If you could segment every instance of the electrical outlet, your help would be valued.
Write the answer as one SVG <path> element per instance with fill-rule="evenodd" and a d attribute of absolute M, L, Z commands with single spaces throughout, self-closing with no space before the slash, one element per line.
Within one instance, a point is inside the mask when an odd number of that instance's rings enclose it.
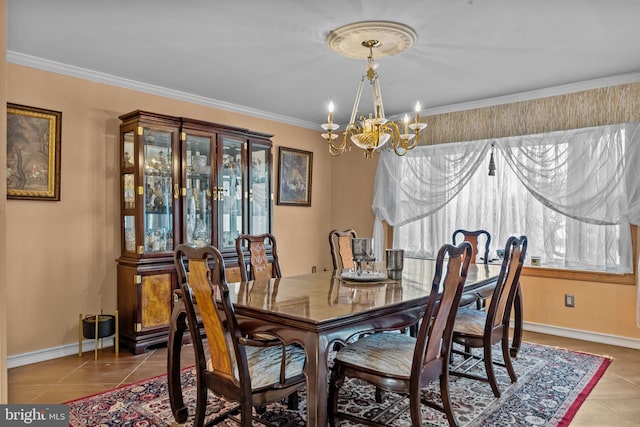
<path fill-rule="evenodd" d="M 565 297 L 565 307 L 575 307 L 575 300 L 574 295 L 569 294 L 565 294 L 564 299 Z"/>
<path fill-rule="evenodd" d="M 314 273 L 316 273 L 317 269 L 316 266 L 312 266 L 311 272 Z"/>

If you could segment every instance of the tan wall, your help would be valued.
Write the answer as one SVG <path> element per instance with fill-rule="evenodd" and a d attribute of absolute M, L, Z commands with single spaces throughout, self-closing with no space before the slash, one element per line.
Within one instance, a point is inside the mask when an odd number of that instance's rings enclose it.
<path fill-rule="evenodd" d="M 12 200 L 7 202 L 7 258 L 7 300 L 11 302 L 5 312 L 12 326 L 6 331 L 8 354 L 13 355 L 77 342 L 77 313 L 89 313 L 101 308 L 110 313 L 116 308 L 116 259 L 119 255 L 119 207 L 117 174 L 119 115 L 137 109 L 216 122 L 274 134 L 274 156 L 277 160 L 277 145 L 313 151 L 312 207 L 275 206 L 274 233 L 278 239 L 282 270 L 288 275 L 310 272 L 313 265 L 320 269 L 331 266 L 326 237 L 330 228 L 331 204 L 331 161 L 317 132 L 301 128 L 70 77 L 8 63 L 7 83 L 7 102 L 62 111 L 62 141 L 61 202 L 22 201 Z"/>
<path fill-rule="evenodd" d="M 535 277 L 522 277 L 522 286 L 524 306 L 524 321 L 540 324 L 610 335 L 640 339 L 640 329 L 637 328 L 635 319 L 637 286 L 541 278 Z M 571 294 L 575 296 L 575 308 L 564 307 L 564 294 Z"/>
<path fill-rule="evenodd" d="M 332 163 L 332 180 L 331 185 L 334 190 L 332 194 L 332 228 L 343 230 L 351 228 L 355 229 L 359 236 L 366 237 L 371 237 L 373 233 L 374 216 L 372 211 L 373 185 L 377 164 L 379 156 L 375 153 L 371 159 L 365 159 L 361 149 L 354 147 L 351 152 L 347 152 L 338 157 L 334 157 Z"/>
<path fill-rule="evenodd" d="M 0 187 L 0 404 L 7 403 L 8 399 L 7 388 L 7 366 L 6 362 L 7 350 L 7 324 L 6 309 L 7 303 L 6 258 L 6 184 Z M 1 54 L 0 63 L 0 129 L 6 130 L 6 54 L 6 31 L 0 32 L 0 50 Z M 0 131 L 0 165 L 6 165 L 6 131 Z M 6 29 L 6 0 L 0 0 L 0 28 Z M 0 166 L 0 182 L 6 182 L 6 169 Z"/>

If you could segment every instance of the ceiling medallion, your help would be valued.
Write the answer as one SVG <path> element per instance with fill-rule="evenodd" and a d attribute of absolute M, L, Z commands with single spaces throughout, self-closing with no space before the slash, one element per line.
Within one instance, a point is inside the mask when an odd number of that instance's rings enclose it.
<path fill-rule="evenodd" d="M 355 59 L 367 59 L 369 52 L 361 47 L 364 40 L 376 40 L 380 43 L 376 47 L 376 58 L 380 58 L 401 53 L 409 49 L 414 44 L 417 39 L 417 33 L 410 27 L 400 23 L 385 21 L 367 21 L 349 24 L 338 28 L 330 32 L 327 38 L 327 42 L 330 49 L 344 56 Z"/>

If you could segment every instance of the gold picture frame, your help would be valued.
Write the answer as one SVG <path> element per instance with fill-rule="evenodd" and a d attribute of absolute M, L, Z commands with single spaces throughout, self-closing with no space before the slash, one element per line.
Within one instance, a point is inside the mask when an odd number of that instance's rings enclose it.
<path fill-rule="evenodd" d="M 277 205 L 306 206 L 311 206 L 312 165 L 313 159 L 313 152 L 283 147 L 279 147 L 278 175 L 279 179 L 278 185 L 277 200 Z"/>
<path fill-rule="evenodd" d="M 60 201 L 61 114 L 61 112 L 15 104 L 7 103 L 7 199 Z"/>

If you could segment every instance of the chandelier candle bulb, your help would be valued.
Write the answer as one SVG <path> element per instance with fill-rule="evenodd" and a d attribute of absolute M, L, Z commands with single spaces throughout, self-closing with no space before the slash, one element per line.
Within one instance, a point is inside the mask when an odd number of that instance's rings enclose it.
<path fill-rule="evenodd" d="M 333 118 L 334 106 L 333 102 L 330 102 L 329 107 L 328 123 L 331 124 L 333 123 Z"/>
<path fill-rule="evenodd" d="M 405 114 L 404 119 L 404 134 L 408 134 L 408 125 L 409 119 L 407 114 Z"/>
<path fill-rule="evenodd" d="M 419 114 L 421 107 L 419 102 L 420 101 L 416 102 L 415 111 L 415 122 L 418 123 L 419 121 Z"/>

